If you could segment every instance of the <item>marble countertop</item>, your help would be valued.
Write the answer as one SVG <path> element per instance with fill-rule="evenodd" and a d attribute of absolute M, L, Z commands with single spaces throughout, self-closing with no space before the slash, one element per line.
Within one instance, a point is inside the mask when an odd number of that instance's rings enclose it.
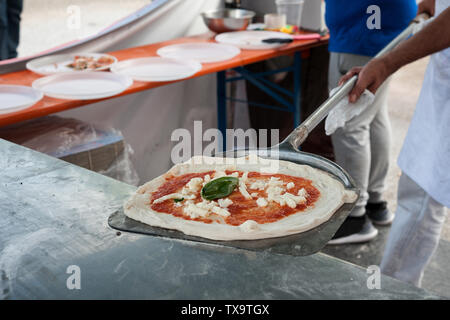
<path fill-rule="evenodd" d="M 267 252 L 256 252 L 220 246 L 127 233 L 119 233 L 108 226 L 107 219 L 135 189 L 134 187 L 0 139 L 0 298 L 5 299 L 432 299 L 437 297 L 425 291 L 384 276 L 381 277 L 381 289 L 369 289 L 367 285 L 369 274 L 362 268 L 321 253 L 303 257 L 298 257 Z M 80 288 L 74 288 L 74 283 L 79 284 Z"/>

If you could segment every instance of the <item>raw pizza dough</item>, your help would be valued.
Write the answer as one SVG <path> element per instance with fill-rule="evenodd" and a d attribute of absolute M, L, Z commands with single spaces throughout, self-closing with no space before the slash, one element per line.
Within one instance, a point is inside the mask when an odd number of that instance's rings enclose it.
<path fill-rule="evenodd" d="M 197 156 L 184 163 L 178 164 L 173 167 L 165 174 L 160 176 L 138 188 L 135 194 L 124 203 L 124 214 L 130 218 L 152 226 L 177 230 L 189 235 L 202 237 L 215 240 L 252 240 L 285 236 L 307 231 L 325 222 L 345 203 L 350 203 L 356 201 L 357 193 L 351 190 L 346 190 L 343 184 L 325 172 L 306 165 L 300 165 L 286 161 L 261 159 L 256 156 L 250 156 L 235 159 Z M 283 218 L 275 222 L 259 224 L 252 220 L 248 220 L 240 225 L 235 226 L 223 223 L 207 223 L 179 218 L 167 213 L 157 212 L 150 207 L 152 194 L 167 181 L 165 177 L 178 176 L 190 173 L 199 173 L 213 170 L 217 171 L 234 170 L 246 172 L 260 172 L 261 166 L 258 161 L 264 161 L 265 165 L 271 161 L 276 161 L 277 169 L 273 174 L 282 174 L 297 177 L 301 177 L 312 181 L 314 187 L 320 191 L 320 196 L 312 206 Z"/>

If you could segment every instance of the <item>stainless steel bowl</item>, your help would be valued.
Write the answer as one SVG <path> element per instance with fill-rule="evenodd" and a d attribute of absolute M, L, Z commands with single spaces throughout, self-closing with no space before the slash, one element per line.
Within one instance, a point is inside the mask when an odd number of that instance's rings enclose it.
<path fill-rule="evenodd" d="M 212 11 L 204 12 L 201 14 L 205 23 L 210 30 L 217 33 L 245 30 L 251 22 L 253 17 L 255 16 L 255 12 L 247 10 L 239 9 L 221 9 Z"/>

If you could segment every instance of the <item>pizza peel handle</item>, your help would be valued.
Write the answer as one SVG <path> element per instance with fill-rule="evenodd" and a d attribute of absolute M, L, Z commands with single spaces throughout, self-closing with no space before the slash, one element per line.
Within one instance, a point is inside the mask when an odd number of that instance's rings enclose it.
<path fill-rule="evenodd" d="M 328 114 L 338 103 L 340 101 L 347 96 L 357 82 L 358 77 L 355 75 L 346 82 L 342 84 L 335 94 L 330 97 L 323 103 L 302 123 L 282 142 L 276 147 L 280 149 L 289 149 L 298 151 L 299 146 L 305 141 L 309 134 Z M 408 27 L 402 32 L 374 57 L 380 57 L 394 48 L 402 41 L 410 36 L 414 31 L 418 24 L 423 22 L 430 17 L 427 13 L 422 13 L 412 20 Z"/>

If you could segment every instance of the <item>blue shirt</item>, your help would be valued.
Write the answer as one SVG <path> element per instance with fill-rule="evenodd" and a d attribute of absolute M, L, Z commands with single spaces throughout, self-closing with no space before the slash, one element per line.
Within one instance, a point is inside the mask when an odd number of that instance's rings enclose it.
<path fill-rule="evenodd" d="M 405 29 L 417 13 L 417 6 L 415 0 L 326 0 L 326 5 L 325 20 L 330 32 L 329 51 L 334 52 L 349 53 L 370 56 L 374 56 L 380 51 L 392 40 Z M 374 15 L 373 11 L 367 12 L 370 5 L 377 5 L 380 9 L 380 29 L 369 29 L 367 25 L 367 21 L 374 22 L 369 18 Z"/>

